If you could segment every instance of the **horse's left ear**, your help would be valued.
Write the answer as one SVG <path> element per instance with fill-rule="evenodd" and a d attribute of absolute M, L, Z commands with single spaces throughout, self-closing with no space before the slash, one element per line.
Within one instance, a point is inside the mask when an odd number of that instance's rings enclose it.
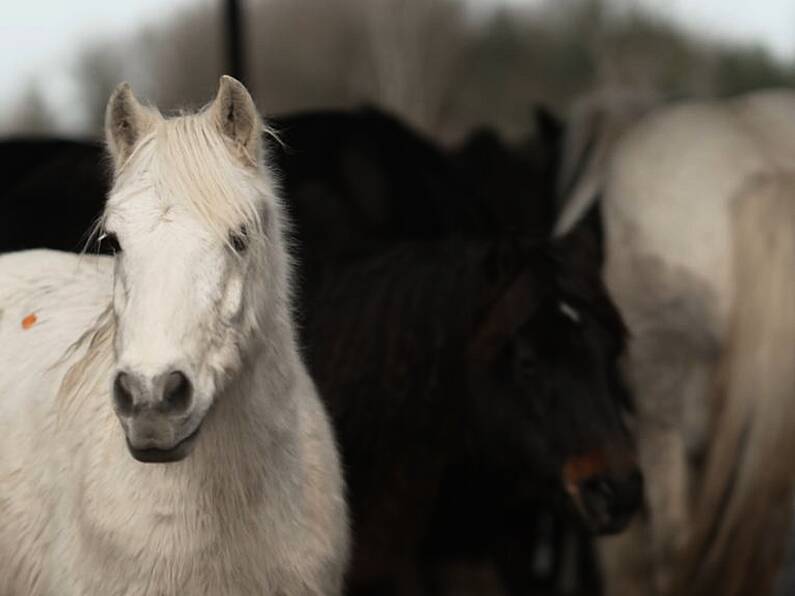
<path fill-rule="evenodd" d="M 240 152 L 239 157 L 248 165 L 254 165 L 260 162 L 262 147 L 262 122 L 253 100 L 244 85 L 232 77 L 225 75 L 220 80 L 218 93 L 210 107 L 209 112 L 219 130 Z"/>

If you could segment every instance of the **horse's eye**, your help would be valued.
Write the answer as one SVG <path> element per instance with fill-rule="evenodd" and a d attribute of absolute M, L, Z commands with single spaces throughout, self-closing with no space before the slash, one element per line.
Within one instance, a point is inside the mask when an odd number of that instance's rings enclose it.
<path fill-rule="evenodd" d="M 122 252 L 122 248 L 119 242 L 116 234 L 111 232 L 106 232 L 101 235 L 99 239 L 101 248 L 105 248 L 113 254 Z"/>
<path fill-rule="evenodd" d="M 558 302 L 558 311 L 573 323 L 577 325 L 581 324 L 582 318 L 580 311 L 565 301 Z"/>
<path fill-rule="evenodd" d="M 230 243 L 235 251 L 239 254 L 245 253 L 249 245 L 249 234 L 246 226 L 242 226 L 238 231 L 230 233 Z"/>

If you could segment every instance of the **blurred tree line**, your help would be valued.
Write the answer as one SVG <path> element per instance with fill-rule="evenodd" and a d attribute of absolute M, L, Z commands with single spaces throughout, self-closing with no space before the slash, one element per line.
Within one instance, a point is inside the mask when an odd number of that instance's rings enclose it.
<path fill-rule="evenodd" d="M 251 0 L 244 2 L 248 83 L 264 114 L 375 104 L 398 114 L 419 129 L 445 142 L 455 142 L 477 125 L 494 126 L 509 138 L 527 133 L 533 122 L 533 106 L 539 103 L 562 115 L 579 96 L 594 90 L 616 88 L 659 94 L 667 97 L 726 95 L 764 86 L 791 85 L 795 80 L 795 65 L 777 60 L 763 47 L 703 39 L 650 12 L 608 0 L 549 0 L 524 8 L 502 8 L 485 14 L 458 0 Z M 222 3 L 204 3 L 184 9 L 172 20 L 150 27 L 127 39 L 98 41 L 82 50 L 75 63 L 75 76 L 82 93 L 86 133 L 95 134 L 101 129 L 104 104 L 113 86 L 128 79 L 139 94 L 167 109 L 196 106 L 210 98 L 224 69 Z M 30 88 L 13 120 L 16 129 L 37 132 L 51 130 L 54 120 L 34 86 Z"/>

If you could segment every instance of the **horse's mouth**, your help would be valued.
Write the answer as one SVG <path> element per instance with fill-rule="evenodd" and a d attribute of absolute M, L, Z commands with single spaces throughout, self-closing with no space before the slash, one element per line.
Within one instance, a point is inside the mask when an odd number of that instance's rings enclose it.
<path fill-rule="evenodd" d="M 171 448 L 166 449 L 154 448 L 135 448 L 127 438 L 127 446 L 133 458 L 142 463 L 171 463 L 180 461 L 186 457 L 191 452 L 202 425 L 201 422 L 194 431 Z"/>
<path fill-rule="evenodd" d="M 585 523 L 588 529 L 593 533 L 600 536 L 605 536 L 614 535 L 622 532 L 627 528 L 634 517 L 634 512 L 626 511 L 609 515 L 597 514 L 592 511 L 585 513 Z"/>

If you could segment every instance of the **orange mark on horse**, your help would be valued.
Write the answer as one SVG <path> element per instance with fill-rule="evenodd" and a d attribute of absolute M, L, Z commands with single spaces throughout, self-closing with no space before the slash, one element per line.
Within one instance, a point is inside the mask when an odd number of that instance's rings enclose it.
<path fill-rule="evenodd" d="M 25 330 L 29 330 L 37 323 L 38 319 L 37 315 L 35 313 L 31 313 L 25 317 L 22 321 L 22 328 Z"/>

